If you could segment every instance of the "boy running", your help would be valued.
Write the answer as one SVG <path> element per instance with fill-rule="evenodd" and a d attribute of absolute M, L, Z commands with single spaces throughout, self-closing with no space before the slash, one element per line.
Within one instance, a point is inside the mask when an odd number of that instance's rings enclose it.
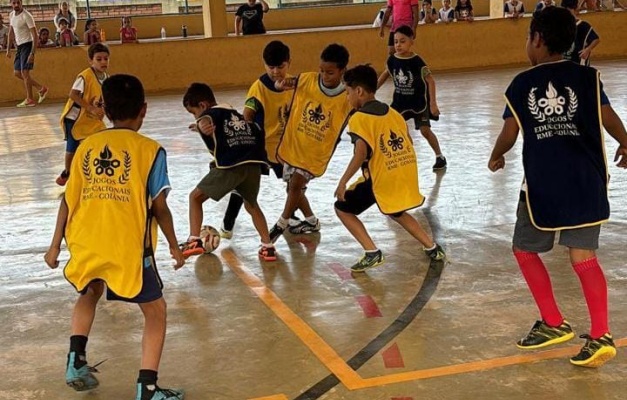
<path fill-rule="evenodd" d="M 95 316 L 96 306 L 106 287 L 108 300 L 119 300 L 138 304 L 145 318 L 142 344 L 142 359 L 137 384 L 136 400 L 180 400 L 184 398 L 183 391 L 157 387 L 158 370 L 166 332 L 166 305 L 162 292 L 162 283 L 157 270 L 154 255 L 157 239 L 157 224 L 166 236 L 177 270 L 184 265 L 184 259 L 178 247 L 170 211 L 165 198 L 171 186 L 168 179 L 165 150 L 157 142 L 138 133 L 147 112 L 143 88 L 138 78 L 127 75 L 116 75 L 107 80 L 102 88 L 106 114 L 115 128 L 97 133 L 86 139 L 76 152 L 79 162 L 73 164 L 65 195 L 60 206 L 54 236 L 44 259 L 50 268 L 57 268 L 61 242 L 65 238 L 71 257 L 64 270 L 64 275 L 80 294 L 74 308 L 72 319 L 72 332 L 66 370 L 66 384 L 78 391 L 94 389 L 100 384 L 93 374 L 97 370 L 87 364 L 86 346 Z"/>

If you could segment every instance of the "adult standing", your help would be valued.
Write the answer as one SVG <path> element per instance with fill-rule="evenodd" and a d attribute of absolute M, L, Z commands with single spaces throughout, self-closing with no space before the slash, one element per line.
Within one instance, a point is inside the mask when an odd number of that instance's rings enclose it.
<path fill-rule="evenodd" d="M 60 24 L 61 19 L 65 19 L 68 23 L 68 27 L 72 33 L 73 37 L 73 44 L 78 45 L 78 38 L 75 33 L 76 25 L 76 19 L 73 13 L 69 10 L 69 6 L 68 2 L 64 1 L 59 4 L 59 11 L 55 16 L 53 20 L 56 29 L 57 43 L 58 41 L 58 37 L 62 30 Z"/>
<path fill-rule="evenodd" d="M 247 0 L 247 3 L 239 7 L 236 12 L 235 21 L 235 31 L 236 35 L 264 34 L 266 31 L 263 21 L 263 14 L 269 12 L 269 4 L 264 0 Z"/>
<path fill-rule="evenodd" d="M 34 66 L 35 52 L 38 39 L 38 35 L 33 17 L 28 11 L 23 8 L 22 0 L 12 0 L 11 3 L 13 10 L 10 14 L 9 36 L 6 55 L 9 59 L 11 56 L 11 45 L 14 40 L 17 46 L 14 64 L 14 74 L 18 79 L 23 80 L 26 91 L 26 99 L 17 105 L 17 107 L 31 107 L 39 103 L 43 102 L 48 92 L 48 88 L 38 83 L 31 77 L 30 72 Z M 33 98 L 33 87 L 38 88 L 39 98 L 37 103 Z"/>
<path fill-rule="evenodd" d="M 415 33 L 419 18 L 419 0 L 387 0 L 387 6 L 380 29 L 379 35 L 383 38 L 384 36 L 384 29 L 391 15 L 392 17 L 392 23 L 388 40 L 388 46 L 389 54 L 391 55 L 395 53 L 394 44 L 394 33 L 398 27 L 406 25 L 411 27 Z"/>

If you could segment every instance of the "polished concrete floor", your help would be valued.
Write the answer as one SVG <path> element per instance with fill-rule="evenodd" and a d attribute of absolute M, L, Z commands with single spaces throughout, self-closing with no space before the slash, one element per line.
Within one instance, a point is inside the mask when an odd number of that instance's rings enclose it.
<path fill-rule="evenodd" d="M 520 142 L 508 156 L 506 169 L 493 175 L 486 167 L 490 150 L 502 124 L 503 92 L 518 69 L 436 75 L 442 119 L 433 126 L 450 164 L 446 173 L 432 173 L 433 155 L 423 139 L 415 132 L 421 188 L 429 200 L 413 214 L 448 251 L 447 263 L 430 265 L 419 246 L 401 228 L 372 208 L 362 218 L 387 258 L 386 265 L 353 277 L 347 268 L 361 256 L 361 250 L 333 214 L 333 191 L 353 151 L 347 137 L 341 142 L 325 176 L 310 183 L 308 195 L 323 225 L 320 234 L 286 237 L 278 241 L 279 262 L 261 263 L 256 254 L 258 240 L 246 213 L 238 219 L 233 240 L 224 240 L 215 254 L 192 258 L 184 268 L 174 273 L 163 239 L 157 254 L 169 309 L 168 332 L 160 376 L 161 385 L 185 388 L 189 400 L 294 399 L 365 400 L 472 399 L 557 399 L 606 400 L 627 398 L 627 361 L 622 347 L 613 361 L 597 371 L 574 367 L 567 362 L 583 342 L 578 339 L 548 351 L 521 352 L 513 345 L 537 319 L 537 312 L 509 249 L 521 179 Z M 100 389 L 81 395 L 64 386 L 64 371 L 71 311 L 76 295 L 59 270 L 49 270 L 42 260 L 52 235 L 59 199 L 64 190 L 53 183 L 62 166 L 64 145 L 57 122 L 62 104 L 44 104 L 32 109 L 0 108 L 0 217 L 5 228 L 0 233 L 0 341 L 0 399 L 128 399 L 134 397 L 134 382 L 139 364 L 142 318 L 137 306 L 102 301 L 88 347 L 90 363 L 108 359 L 99 369 Z M 187 236 L 187 195 L 207 169 L 209 157 L 198 137 L 186 129 L 192 119 L 181 106 L 181 95 L 149 98 L 149 113 L 142 131 L 167 148 L 172 191 L 168 199 L 180 241 Z M 627 277 L 624 230 L 627 226 L 627 172 L 610 166 L 612 219 L 603 229 L 599 256 L 608 276 L 612 330 L 620 347 L 627 345 Z M 587 310 L 565 249 L 559 247 L 544 257 L 553 276 L 557 298 L 577 333 L 588 332 Z M 596 63 L 603 74 L 606 91 L 619 115 L 627 122 L 626 61 Z M 263 178 L 260 201 L 270 224 L 275 222 L 283 205 L 284 186 L 276 179 Z M 205 204 L 205 223 L 219 227 L 226 202 Z M 218 92 L 219 101 L 242 107 L 245 91 Z M 391 87 L 389 83 L 380 91 L 381 100 L 390 101 Z M 608 155 L 613 155 L 617 145 L 608 138 Z"/>

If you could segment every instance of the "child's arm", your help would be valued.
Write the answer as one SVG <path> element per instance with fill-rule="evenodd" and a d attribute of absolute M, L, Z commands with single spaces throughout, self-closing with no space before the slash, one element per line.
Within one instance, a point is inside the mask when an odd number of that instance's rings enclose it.
<path fill-rule="evenodd" d="M 59 208 L 55 229 L 50 246 L 44 257 L 46 263 L 51 269 L 57 268 L 59 264 L 58 259 L 60 248 L 64 236 L 69 210 L 65 198 L 63 198 Z"/>
<path fill-rule="evenodd" d="M 412 14 L 413 18 L 412 29 L 414 33 L 414 39 L 416 36 L 416 30 L 418 23 L 420 19 L 420 9 L 418 5 L 413 5 L 411 6 Z"/>
<path fill-rule="evenodd" d="M 599 38 L 598 38 L 594 40 L 587 46 L 579 52 L 579 55 L 582 60 L 587 60 L 590 56 L 593 49 L 599 44 L 600 40 Z"/>
<path fill-rule="evenodd" d="M 215 132 L 215 126 L 211 117 L 205 114 L 196 120 L 196 127 L 198 132 L 206 136 L 213 136 Z"/>
<path fill-rule="evenodd" d="M 488 167 L 493 173 L 499 169 L 504 168 L 505 164 L 504 156 L 513 146 L 516 142 L 518 136 L 519 128 L 516 121 L 513 117 L 510 117 L 505 119 L 502 130 L 495 144 L 489 161 Z"/>
<path fill-rule="evenodd" d="M 175 261 L 174 269 L 177 270 L 185 264 L 185 260 L 179 247 L 175 232 L 171 213 L 166 201 L 166 196 L 164 190 L 153 200 L 152 207 L 152 211 L 162 232 L 163 232 L 167 240 L 171 254 Z"/>
<path fill-rule="evenodd" d="M 389 71 L 386 68 L 381 74 L 378 79 L 377 84 L 377 90 L 384 84 L 389 77 L 390 75 Z"/>
<path fill-rule="evenodd" d="M 611 106 L 612 105 L 607 104 L 602 106 L 601 109 L 603 125 L 607 132 L 619 143 L 619 147 L 616 152 L 614 162 L 618 161 L 617 166 L 621 168 L 627 168 L 627 132 L 622 122 Z"/>
<path fill-rule="evenodd" d="M 86 31 L 83 38 L 84 42 L 85 45 L 89 45 L 90 44 L 89 41 L 89 33 L 90 32 Z"/>
<path fill-rule="evenodd" d="M 354 144 L 354 152 L 353 156 L 342 177 L 338 183 L 334 196 L 340 201 L 344 201 L 344 196 L 348 182 L 352 177 L 361 167 L 367 158 L 368 148 L 365 141 L 358 138 Z"/>
<path fill-rule="evenodd" d="M 430 102 L 429 106 L 431 114 L 435 116 L 441 115 L 437 104 L 436 95 L 436 89 L 435 82 L 430 72 L 425 78 L 427 85 Z"/>
<path fill-rule="evenodd" d="M 264 13 L 267 13 L 269 11 L 269 7 L 268 3 L 264 0 L 260 0 L 260 2 L 262 5 L 262 9 Z"/>
<path fill-rule="evenodd" d="M 97 107 L 89 103 L 82 97 L 82 93 L 78 90 L 72 89 L 69 95 L 69 97 L 72 101 L 80 106 L 80 107 L 85 109 L 88 113 L 98 117 L 100 119 L 104 119 L 104 109 L 100 107 Z"/>
<path fill-rule="evenodd" d="M 9 26 L 9 30 L 7 34 L 7 39 L 6 56 L 7 58 L 11 58 L 10 52 L 11 48 L 14 38 L 14 33 L 13 28 L 10 24 Z"/>

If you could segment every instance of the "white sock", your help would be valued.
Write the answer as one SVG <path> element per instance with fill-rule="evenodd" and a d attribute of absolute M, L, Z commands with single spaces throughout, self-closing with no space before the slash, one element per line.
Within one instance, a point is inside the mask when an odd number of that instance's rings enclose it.
<path fill-rule="evenodd" d="M 318 220 L 316 216 L 315 215 L 311 215 L 313 216 L 307 217 L 305 218 L 307 222 L 313 225 L 315 225 L 316 224 Z"/>
<path fill-rule="evenodd" d="M 429 251 L 434 250 L 437 246 L 437 245 L 434 241 L 434 245 L 432 247 L 428 248 L 425 247 L 424 250 Z"/>
<path fill-rule="evenodd" d="M 288 226 L 288 219 L 286 219 L 281 216 L 278 220 L 277 223 L 278 226 L 284 229 Z"/>

